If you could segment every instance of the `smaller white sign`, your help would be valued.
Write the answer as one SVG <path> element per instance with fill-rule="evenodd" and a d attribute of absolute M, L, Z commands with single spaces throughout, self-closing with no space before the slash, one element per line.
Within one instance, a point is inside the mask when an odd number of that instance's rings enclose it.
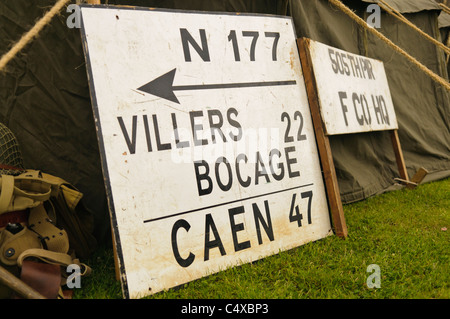
<path fill-rule="evenodd" d="M 321 43 L 310 40 L 310 53 L 316 81 L 321 113 L 327 135 L 332 135 L 384 130 L 398 129 L 396 116 L 383 64 L 381 61 L 350 53 Z"/>

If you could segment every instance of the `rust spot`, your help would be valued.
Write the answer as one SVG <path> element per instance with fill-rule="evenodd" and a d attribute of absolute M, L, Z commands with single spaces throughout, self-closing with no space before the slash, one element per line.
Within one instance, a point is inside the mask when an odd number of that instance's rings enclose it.
<path fill-rule="evenodd" d="M 127 152 L 126 151 L 121 154 L 123 155 L 127 155 Z"/>
<path fill-rule="evenodd" d="M 295 52 L 293 51 L 294 49 L 293 47 L 290 52 L 290 64 L 289 62 L 291 69 L 294 69 L 295 61 L 294 63 L 295 59 Z"/>

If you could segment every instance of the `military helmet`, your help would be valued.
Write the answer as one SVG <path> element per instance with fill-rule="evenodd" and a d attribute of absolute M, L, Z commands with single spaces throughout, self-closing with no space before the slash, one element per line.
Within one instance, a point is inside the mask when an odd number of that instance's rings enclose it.
<path fill-rule="evenodd" d="M 23 160 L 18 141 L 15 136 L 9 128 L 2 123 L 0 123 L 0 175 L 18 175 L 23 172 L 24 168 Z"/>

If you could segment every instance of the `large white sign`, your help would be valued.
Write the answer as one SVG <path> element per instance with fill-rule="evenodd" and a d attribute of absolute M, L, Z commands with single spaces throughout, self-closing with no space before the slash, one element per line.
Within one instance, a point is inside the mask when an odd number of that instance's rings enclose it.
<path fill-rule="evenodd" d="M 314 41 L 310 40 L 310 53 L 316 82 L 321 114 L 327 135 L 331 135 L 383 130 L 390 130 L 398 128 L 395 112 L 384 68 L 384 64 L 380 61 L 351 53 Z"/>
<path fill-rule="evenodd" d="M 86 6 L 81 8 L 83 41 L 87 61 L 93 105 L 114 232 L 119 260 L 124 297 L 136 298 L 161 291 L 236 265 L 256 260 L 324 237 L 331 234 L 330 218 L 292 20 L 277 16 L 189 12 L 139 8 L 95 7 Z"/>

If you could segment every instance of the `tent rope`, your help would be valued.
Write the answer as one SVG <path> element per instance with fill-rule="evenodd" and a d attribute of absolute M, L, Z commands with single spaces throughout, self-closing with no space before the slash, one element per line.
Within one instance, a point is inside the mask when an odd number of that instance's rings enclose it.
<path fill-rule="evenodd" d="M 403 22 L 416 31 L 428 40 L 443 50 L 448 54 L 450 54 L 450 49 L 441 42 L 432 37 L 423 31 L 407 19 L 397 10 L 391 6 L 383 0 L 378 0 L 378 5 L 388 13 Z"/>
<path fill-rule="evenodd" d="M 445 5 L 444 3 L 439 3 L 439 4 L 443 9 L 443 10 L 445 13 L 450 14 L 450 8 Z"/>
<path fill-rule="evenodd" d="M 348 16 L 352 19 L 358 24 L 379 38 L 384 42 L 396 52 L 403 56 L 427 75 L 436 82 L 443 86 L 445 88 L 450 91 L 450 83 L 445 79 L 441 77 L 432 71 L 394 43 L 374 28 L 368 25 L 365 20 L 364 20 L 357 15 L 350 9 L 348 7 L 338 0 L 329 0 L 329 2 L 339 9 Z"/>
<path fill-rule="evenodd" d="M 51 20 L 70 0 L 60 0 L 31 28 L 31 29 L 23 35 L 21 39 L 6 53 L 1 57 L 0 62 L 0 72 L 3 70 L 10 60 L 11 60 L 30 42 L 36 37 L 39 33 Z"/>

